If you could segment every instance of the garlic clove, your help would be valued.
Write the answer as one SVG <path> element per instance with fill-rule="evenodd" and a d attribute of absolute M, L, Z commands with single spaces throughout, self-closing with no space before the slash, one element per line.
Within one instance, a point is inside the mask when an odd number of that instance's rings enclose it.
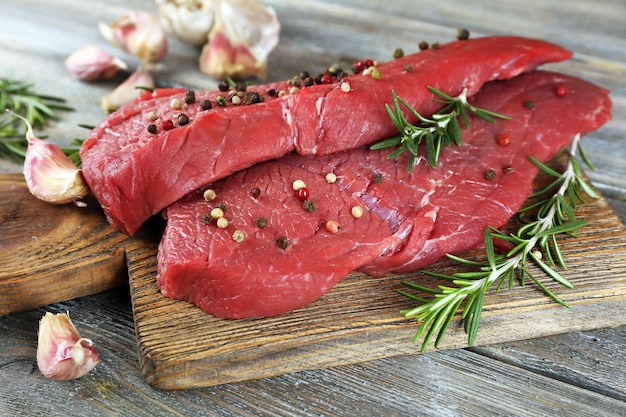
<path fill-rule="evenodd" d="M 143 61 L 147 69 L 151 68 L 156 64 L 163 60 L 167 53 L 168 46 L 165 32 L 156 17 L 149 13 L 139 10 L 135 10 L 126 13 L 111 24 L 100 23 L 99 26 L 100 31 L 104 38 L 113 45 L 136 56 Z"/>
<path fill-rule="evenodd" d="M 159 20 L 165 31 L 172 34 L 182 41 L 194 46 L 201 46 L 207 42 L 207 35 L 214 22 L 214 11 L 217 4 L 217 0 L 156 0 Z"/>
<path fill-rule="evenodd" d="M 90 339 L 82 338 L 66 313 L 53 314 L 48 312 L 44 315 L 39 324 L 37 355 L 37 363 L 40 370 L 46 377 L 57 380 L 66 380 L 75 379 L 85 375 L 93 369 L 99 361 L 99 357 Z"/>
<path fill-rule="evenodd" d="M 85 206 L 80 200 L 89 194 L 89 188 L 80 170 L 58 146 L 49 142 L 40 139 L 34 135 L 31 124 L 23 117 L 14 113 L 13 114 L 23 120 L 27 128 L 26 135 L 28 145 L 24 162 L 23 172 L 29 192 L 39 199 L 54 204 L 62 204 L 73 202 L 79 206 Z"/>
<path fill-rule="evenodd" d="M 122 83 L 109 94 L 100 100 L 100 105 L 105 112 L 109 113 L 114 111 L 133 100 L 142 92 L 141 88 L 148 89 L 153 89 L 155 85 L 153 78 L 148 72 L 139 70 L 133 73 Z"/>
<path fill-rule="evenodd" d="M 121 59 L 114 57 L 105 50 L 94 44 L 90 44 L 82 47 L 75 51 L 66 59 L 65 64 L 66 68 L 72 75 L 75 78 L 82 81 L 87 81 L 104 80 L 112 78 L 120 71 L 129 68 Z"/>
<path fill-rule="evenodd" d="M 208 35 L 208 43 L 203 47 L 199 62 L 201 71 L 216 78 L 228 77 L 241 78 L 257 77 L 261 79 L 266 79 L 267 59 L 278 43 L 280 32 L 280 24 L 273 8 L 266 6 L 258 0 L 230 0 L 220 2 L 215 14 L 215 22 Z"/>

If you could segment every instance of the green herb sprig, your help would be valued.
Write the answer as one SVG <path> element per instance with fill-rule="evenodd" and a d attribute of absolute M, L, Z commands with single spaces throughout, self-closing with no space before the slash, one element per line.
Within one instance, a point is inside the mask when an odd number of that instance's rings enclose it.
<path fill-rule="evenodd" d="M 448 254 L 450 259 L 475 270 L 467 272 L 460 272 L 449 275 L 423 271 L 426 275 L 450 281 L 452 285 L 441 285 L 434 289 L 407 282 L 402 283 L 413 291 L 427 294 L 426 298 L 402 290 L 398 292 L 417 302 L 417 307 L 401 311 L 407 317 L 416 319 L 420 324 L 414 336 L 414 343 L 422 338 L 421 352 L 425 351 L 434 336 L 434 346 L 438 347 L 457 312 L 461 307 L 461 316 L 470 346 L 474 343 L 478 332 L 485 295 L 494 285 L 499 292 L 505 284 L 511 290 L 517 278 L 522 287 L 528 278 L 556 302 L 568 308 L 569 306 L 541 282 L 529 269 L 529 264 L 534 264 L 550 278 L 569 289 L 573 285 L 556 270 L 556 266 L 566 267 L 557 239 L 562 234 L 574 235 L 588 222 L 576 219 L 574 211 L 579 203 L 585 203 L 585 196 L 596 199 L 600 197 L 585 180 L 575 153 L 579 152 L 581 158 L 589 168 L 594 169 L 580 145 L 580 135 L 576 135 L 569 147 L 569 162 L 564 174 L 555 171 L 533 158 L 530 159 L 542 171 L 554 177 L 553 183 L 530 197 L 546 197 L 538 202 L 521 210 L 522 218 L 531 212 L 536 213 L 533 220 L 522 225 L 516 233 L 508 234 L 491 227 L 484 230 L 484 241 L 486 262 L 475 261 Z M 496 254 L 494 240 L 506 241 L 512 248 L 506 254 Z M 551 190 L 557 190 L 553 195 L 546 196 Z"/>
<path fill-rule="evenodd" d="M 25 127 L 22 121 L 15 114 L 22 116 L 31 124 L 34 129 L 42 129 L 49 121 L 58 120 L 57 111 L 70 111 L 74 109 L 67 105 L 64 99 L 53 96 L 39 94 L 33 91 L 33 85 L 16 80 L 11 77 L 2 77 L 0 81 L 0 157 L 19 162 L 23 161 L 26 153 L 27 143 L 25 136 Z M 69 149 L 65 153 L 76 151 Z"/>
<path fill-rule="evenodd" d="M 432 167 L 436 166 L 443 147 L 462 144 L 462 139 L 460 117 L 465 128 L 470 128 L 470 122 L 468 114 L 472 114 L 480 118 L 493 123 L 498 119 L 511 119 L 507 116 L 473 106 L 467 102 L 467 88 L 463 90 L 458 96 L 452 97 L 430 86 L 427 89 L 437 96 L 436 101 L 444 105 L 438 112 L 427 118 L 418 113 L 408 102 L 397 95 L 395 91 L 392 92 L 393 108 L 389 104 L 385 104 L 387 112 L 400 134 L 377 143 L 371 146 L 372 151 L 398 146 L 395 150 L 388 155 L 388 159 L 393 159 L 406 151 L 410 152 L 408 167 L 408 171 L 412 172 L 413 168 L 420 160 L 419 145 L 425 142 L 426 146 L 426 158 Z M 410 123 L 404 116 L 406 110 L 418 120 L 417 124 Z"/>

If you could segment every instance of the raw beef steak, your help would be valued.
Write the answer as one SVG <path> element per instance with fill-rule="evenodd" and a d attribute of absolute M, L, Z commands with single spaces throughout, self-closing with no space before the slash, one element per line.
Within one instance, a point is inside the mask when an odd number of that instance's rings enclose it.
<path fill-rule="evenodd" d="M 210 202 L 203 198 L 203 189 L 189 195 L 165 210 L 167 224 L 158 255 L 158 285 L 164 295 L 194 303 L 208 313 L 221 317 L 238 318 L 276 315 L 305 305 L 317 299 L 352 270 L 359 270 L 375 275 L 416 270 L 439 260 L 447 253 L 458 253 L 482 244 L 484 227 L 500 227 L 519 209 L 531 192 L 533 180 L 539 169 L 529 161 L 529 155 L 546 162 L 570 142 L 575 135 L 597 129 L 609 119 L 611 103 L 606 90 L 576 78 L 549 72 L 537 71 L 510 80 L 489 83 L 474 97 L 476 106 L 512 116 L 512 120 L 492 123 L 472 118 L 470 130 L 464 130 L 462 146 L 443 149 L 438 166 L 433 169 L 424 161 L 408 174 L 406 155 L 387 161 L 388 151 L 373 151 L 365 148 L 319 157 L 302 156 L 292 153 L 278 160 L 258 164 L 212 185 L 216 198 Z M 316 210 L 308 210 L 291 186 L 296 179 L 304 181 Z M 222 229 L 208 219 L 214 207 L 222 207 L 228 225 Z M 328 220 L 336 221 L 340 229 L 326 230 Z M 356 205 L 364 210 L 357 219 L 351 211 Z M 497 139 L 506 134 L 511 144 L 501 145 Z M 336 175 L 336 182 L 330 184 L 325 178 L 328 173 Z"/>
<path fill-rule="evenodd" d="M 183 89 L 155 90 L 153 94 L 148 93 L 114 113 L 93 130 L 82 146 L 80 154 L 85 177 L 113 228 L 132 235 L 145 220 L 193 190 L 253 164 L 282 156 L 292 151 L 305 155 L 322 155 L 362 146 L 392 134 L 393 128 L 383 104 L 391 101 L 391 91 L 395 90 L 422 114 L 429 114 L 437 108 L 426 86 L 432 86 L 450 95 L 458 95 L 464 87 L 472 96 L 486 81 L 511 78 L 545 63 L 568 59 L 572 54 L 563 48 L 543 41 L 516 37 L 486 37 L 453 42 L 376 66 L 379 77 L 361 73 L 352 75 L 344 84 L 328 73 L 310 86 L 302 79 L 299 91 L 282 95 L 271 92 L 292 90 L 286 82 L 248 88 L 236 105 L 225 99 L 218 106 L 219 94 L 228 97 L 228 93 L 218 91 L 198 92 L 192 97 Z M 202 110 L 201 101 L 211 102 L 211 109 Z"/>

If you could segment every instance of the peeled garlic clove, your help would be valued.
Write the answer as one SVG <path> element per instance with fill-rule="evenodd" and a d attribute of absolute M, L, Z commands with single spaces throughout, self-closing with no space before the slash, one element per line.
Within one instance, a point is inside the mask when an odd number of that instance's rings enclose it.
<path fill-rule="evenodd" d="M 227 77 L 242 78 L 257 77 L 265 80 L 268 56 L 279 42 L 280 24 L 273 8 L 266 6 L 258 0 L 230 0 L 220 2 L 215 15 L 215 22 L 208 35 L 208 43 L 203 47 L 199 63 L 202 72 L 217 78 Z"/>
<path fill-rule="evenodd" d="M 201 46 L 207 42 L 207 35 L 214 22 L 214 11 L 216 7 L 216 0 L 156 0 L 156 4 L 158 11 L 159 20 L 165 31 L 171 33 L 184 42 L 196 46 Z"/>
<path fill-rule="evenodd" d="M 100 105 L 105 112 L 109 113 L 114 111 L 133 100 L 142 92 L 141 88 L 148 89 L 153 89 L 155 85 L 153 78 L 148 72 L 139 70 L 132 74 L 121 84 L 117 87 L 109 94 L 100 100 Z"/>
<path fill-rule="evenodd" d="M 73 77 L 79 80 L 84 81 L 105 80 L 114 77 L 120 70 L 127 69 L 127 65 L 120 59 L 113 56 L 103 49 L 96 45 L 91 44 L 82 47 L 77 50 L 68 57 L 65 62 L 66 69 L 71 73 Z"/>
<path fill-rule="evenodd" d="M 55 204 L 62 204 L 74 202 L 78 205 L 83 206 L 79 201 L 89 193 L 89 188 L 80 170 L 58 146 L 38 138 L 33 133 L 32 127 L 25 118 L 14 113 L 13 114 L 23 120 L 27 127 L 26 138 L 28 142 L 28 147 L 26 153 L 23 172 L 29 191 L 40 200 Z"/>
<path fill-rule="evenodd" d="M 99 357 L 90 339 L 82 338 L 71 321 L 67 313 L 52 314 L 47 312 L 40 321 L 39 326 L 37 353 L 37 363 L 40 370 L 46 377 L 57 380 L 69 380 L 78 378 L 90 372 L 99 362 Z"/>
<path fill-rule="evenodd" d="M 147 70 L 164 59 L 167 53 L 167 38 L 163 29 L 156 18 L 152 14 L 138 10 L 134 10 L 123 15 L 111 24 L 99 23 L 100 31 L 104 38 L 113 45 L 140 58 L 145 63 Z"/>

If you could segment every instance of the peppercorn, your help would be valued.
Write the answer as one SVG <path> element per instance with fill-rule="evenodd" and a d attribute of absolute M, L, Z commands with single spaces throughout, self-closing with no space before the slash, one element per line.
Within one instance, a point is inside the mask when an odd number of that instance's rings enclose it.
<path fill-rule="evenodd" d="M 316 206 L 315 202 L 311 199 L 307 199 L 303 201 L 303 208 L 305 211 L 310 213 L 315 211 L 316 210 Z"/>
<path fill-rule="evenodd" d="M 339 223 L 335 220 L 330 220 L 325 223 L 325 227 L 328 232 L 332 234 L 334 234 L 338 233 L 341 227 L 340 227 Z"/>
<path fill-rule="evenodd" d="M 177 122 L 179 126 L 183 126 L 189 123 L 189 119 L 187 115 L 183 113 L 182 113 L 177 116 Z"/>
<path fill-rule="evenodd" d="M 235 89 L 236 91 L 245 92 L 247 88 L 247 85 L 243 82 L 237 82 L 235 86 Z"/>
<path fill-rule="evenodd" d="M 487 180 L 491 181 L 495 179 L 496 177 L 496 173 L 494 170 L 490 169 L 491 170 L 487 170 L 484 175 Z"/>
<path fill-rule="evenodd" d="M 218 89 L 223 92 L 228 91 L 230 87 L 227 81 L 223 80 L 218 83 Z"/>
<path fill-rule="evenodd" d="M 373 177 L 373 180 L 375 184 L 381 184 L 383 181 L 383 177 L 381 173 L 375 173 Z"/>
<path fill-rule="evenodd" d="M 258 92 L 247 92 L 244 97 L 243 99 L 243 103 L 247 105 L 251 104 L 255 104 L 260 102 L 262 101 L 262 97 L 260 96 Z"/>
<path fill-rule="evenodd" d="M 254 220 L 254 224 L 261 229 L 267 227 L 268 223 L 268 219 L 264 217 L 260 217 Z"/>
<path fill-rule="evenodd" d="M 309 87 L 313 85 L 314 83 L 314 82 L 313 78 L 309 76 L 303 79 L 303 84 L 305 87 Z"/>
<path fill-rule="evenodd" d="M 152 134 L 156 134 L 157 132 L 157 126 L 154 124 L 149 124 L 147 127 L 147 131 Z"/>
<path fill-rule="evenodd" d="M 396 59 L 404 56 L 404 52 L 402 48 L 396 48 L 393 52 L 392 56 Z"/>
<path fill-rule="evenodd" d="M 171 100 L 170 104 L 170 108 L 175 109 L 175 110 L 181 108 L 181 103 L 179 99 L 175 98 Z"/>
<path fill-rule="evenodd" d="M 260 197 L 261 193 L 261 189 L 257 187 L 256 187 L 251 190 L 251 196 L 256 199 L 258 199 Z"/>
<path fill-rule="evenodd" d="M 567 88 L 564 86 L 558 86 L 556 90 L 555 89 L 555 94 L 559 97 L 564 97 L 567 92 Z"/>
<path fill-rule="evenodd" d="M 232 237 L 234 241 L 238 243 L 242 242 L 245 238 L 244 232 L 241 230 L 235 230 L 233 233 Z"/>
<path fill-rule="evenodd" d="M 365 65 L 363 61 L 362 60 L 358 60 L 353 63 L 352 69 L 354 73 L 359 73 L 363 71 L 364 68 L 365 70 Z"/>
<path fill-rule="evenodd" d="M 440 49 L 440 43 L 436 41 L 432 43 L 432 48 L 438 50 L 436 49 Z"/>
<path fill-rule="evenodd" d="M 208 189 L 204 191 L 203 196 L 204 200 L 209 201 L 213 201 L 216 197 L 216 192 L 212 189 Z"/>
<path fill-rule="evenodd" d="M 210 224 L 213 220 L 213 219 L 208 213 L 204 213 L 203 215 L 202 213 L 201 219 L 200 219 L 202 223 L 206 225 Z"/>
<path fill-rule="evenodd" d="M 267 94 L 272 97 L 276 96 L 277 94 L 276 90 L 273 88 L 272 88 L 267 91 Z"/>
<path fill-rule="evenodd" d="M 299 188 L 296 192 L 296 196 L 299 200 L 303 201 L 309 198 L 310 193 L 308 189 L 309 188 L 303 187 L 301 188 Z"/>
<path fill-rule="evenodd" d="M 221 107 L 226 106 L 227 102 L 226 98 L 222 95 L 219 95 L 216 99 L 216 104 Z"/>
<path fill-rule="evenodd" d="M 219 202 L 221 203 L 218 203 L 216 207 L 220 209 L 224 212 L 226 211 L 226 204 L 223 202 Z"/>
<path fill-rule="evenodd" d="M 286 249 L 288 245 L 288 241 L 286 236 L 282 236 L 275 240 L 280 249 Z"/>
<path fill-rule="evenodd" d="M 429 43 L 425 41 L 421 41 L 418 45 L 419 49 L 423 51 L 429 48 Z"/>
<path fill-rule="evenodd" d="M 524 107 L 529 110 L 533 110 L 535 107 L 535 102 L 532 100 L 526 100 L 524 103 Z"/>
<path fill-rule="evenodd" d="M 510 174 L 514 172 L 514 168 L 511 166 L 504 166 L 502 169 L 503 173 L 508 174 Z"/>
<path fill-rule="evenodd" d="M 464 28 L 460 28 L 457 33 L 457 39 L 460 40 L 465 40 L 469 39 L 470 34 L 468 30 Z"/>
<path fill-rule="evenodd" d="M 164 120 L 162 123 L 162 129 L 165 130 L 170 130 L 174 128 L 175 127 L 173 122 L 170 120 Z"/>
<path fill-rule="evenodd" d="M 186 104 L 191 104 L 195 102 L 196 98 L 195 99 L 195 94 L 192 90 L 188 90 L 186 93 L 184 100 Z"/>
<path fill-rule="evenodd" d="M 323 74 L 320 79 L 321 84 L 330 84 L 333 82 L 332 77 L 330 74 L 326 73 L 327 74 Z"/>
<path fill-rule="evenodd" d="M 500 146 L 506 146 L 510 144 L 511 142 L 510 136 L 507 134 L 502 134 L 498 136 L 497 141 Z"/>
<path fill-rule="evenodd" d="M 310 73 L 307 71 L 302 71 L 299 75 L 299 77 L 303 80 L 310 77 Z"/>

